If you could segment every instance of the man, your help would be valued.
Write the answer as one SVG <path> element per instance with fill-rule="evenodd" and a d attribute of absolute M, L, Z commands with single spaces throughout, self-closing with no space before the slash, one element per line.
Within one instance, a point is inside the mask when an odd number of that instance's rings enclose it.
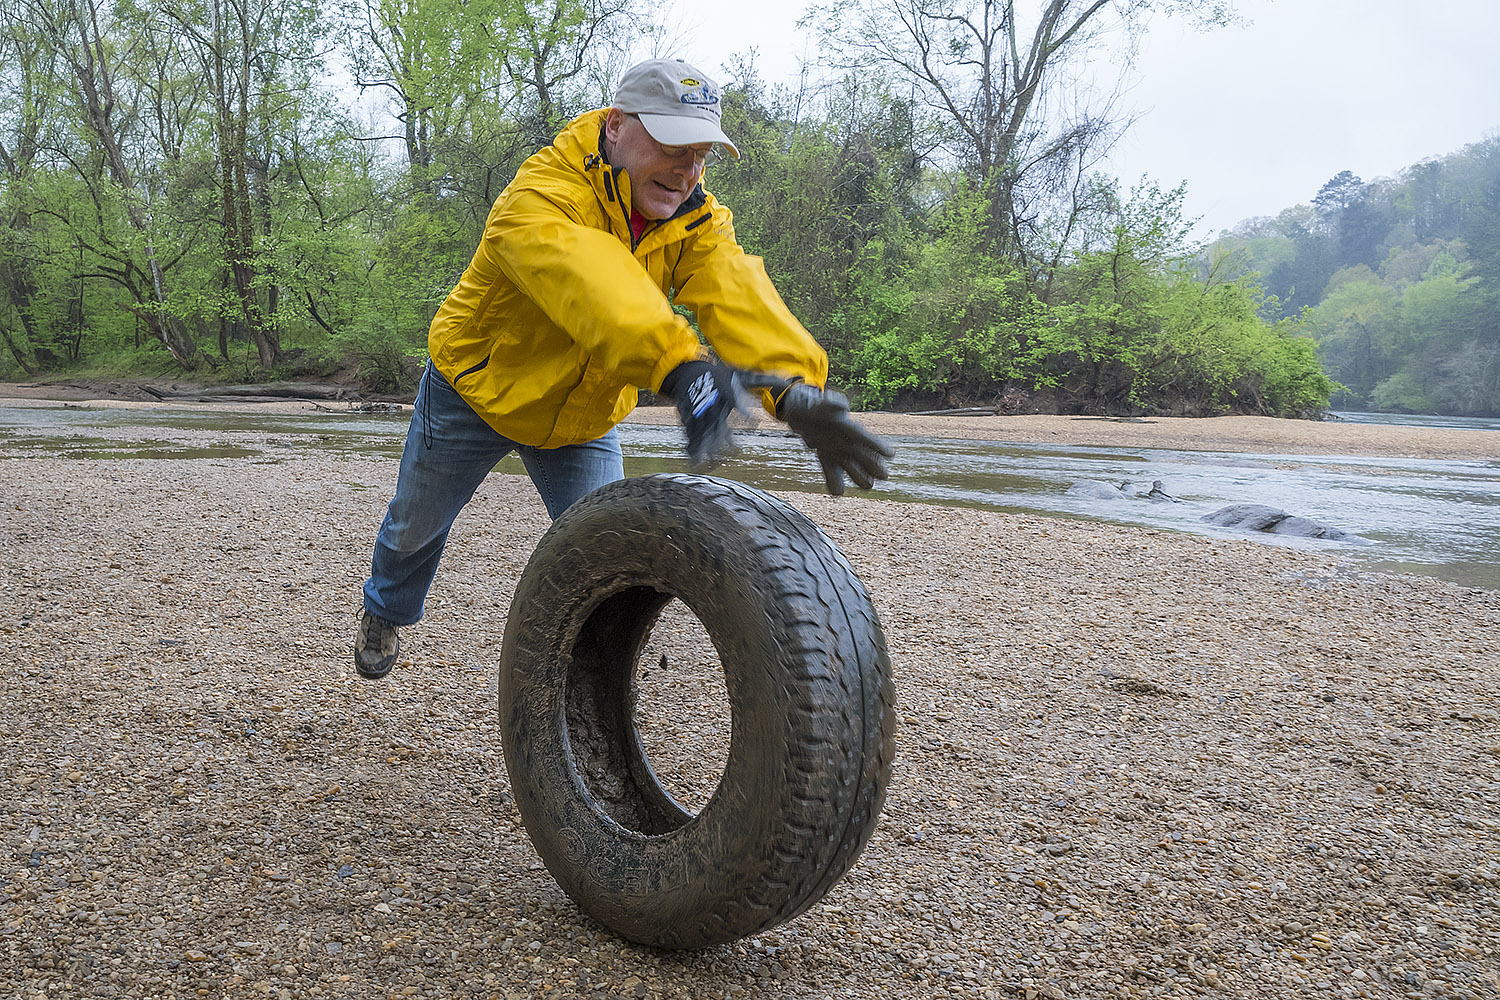
<path fill-rule="evenodd" d="M 495 202 L 473 260 L 430 324 L 428 365 L 419 388 L 394 495 L 376 539 L 355 649 L 356 671 L 369 680 L 385 677 L 399 657 L 398 627 L 419 621 L 449 530 L 491 468 L 508 453 L 517 451 L 554 520 L 575 500 L 624 474 L 615 426 L 633 409 L 640 386 L 673 399 L 685 427 L 689 456 L 696 467 L 709 467 L 733 446 L 727 419 L 735 404 L 735 368 L 773 374 L 780 382 L 761 401 L 817 452 L 830 493 L 842 493 L 845 472 L 863 489 L 884 478 L 890 450 L 851 421 L 844 396 L 825 391 L 827 356 L 784 305 L 757 258 L 747 255 L 735 241 L 730 214 L 700 184 L 704 166 L 720 147 L 740 155 L 721 127 L 720 90 L 704 74 L 680 60 L 650 60 L 625 72 L 612 107 L 583 114 L 525 164 Z M 685 320 L 672 309 L 668 294 L 693 311 L 718 360 L 713 360 Z"/>

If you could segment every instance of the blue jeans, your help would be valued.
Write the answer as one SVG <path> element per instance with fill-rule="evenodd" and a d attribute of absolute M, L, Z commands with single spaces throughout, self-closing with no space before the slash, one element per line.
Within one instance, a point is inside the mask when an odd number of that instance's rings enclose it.
<path fill-rule="evenodd" d="M 614 430 L 593 442 L 550 449 L 522 445 L 503 437 L 485 422 L 429 363 L 421 382 L 400 465 L 396 490 L 375 540 L 371 573 L 363 588 L 365 610 L 394 624 L 407 625 L 419 620 L 452 524 L 495 464 L 512 451 L 518 452 L 550 516 L 556 519 L 576 500 L 607 483 L 623 478 L 622 452 Z"/>

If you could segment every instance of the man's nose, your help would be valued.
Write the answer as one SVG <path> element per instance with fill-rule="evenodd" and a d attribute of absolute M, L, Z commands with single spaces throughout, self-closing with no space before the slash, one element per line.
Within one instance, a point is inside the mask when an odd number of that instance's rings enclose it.
<path fill-rule="evenodd" d="M 690 152 L 685 154 L 677 159 L 672 168 L 673 172 L 692 182 L 696 182 L 703 170 L 704 162 L 695 154 Z"/>

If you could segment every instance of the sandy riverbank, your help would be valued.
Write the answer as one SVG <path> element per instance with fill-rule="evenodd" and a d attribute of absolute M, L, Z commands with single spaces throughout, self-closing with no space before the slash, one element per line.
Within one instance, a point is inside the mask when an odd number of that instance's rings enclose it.
<path fill-rule="evenodd" d="M 872 592 L 888 633 L 902 714 L 896 771 L 881 826 L 855 870 L 809 913 L 760 937 L 698 955 L 659 954 L 624 945 L 577 913 L 541 867 L 518 822 L 500 757 L 491 678 L 512 586 L 545 522 L 524 478 L 493 475 L 459 524 L 423 623 L 407 631 L 406 661 L 382 684 L 356 681 L 346 661 L 370 538 L 394 483 L 394 462 L 350 459 L 84 461 L 0 455 L 0 683 L 0 955 L 0 996 L 776 997 L 1495 996 L 1500 987 L 1500 595 L 1425 579 L 1351 574 L 1332 555 L 1119 527 L 852 498 L 787 495 L 844 549 Z M 945 433 L 1108 443 L 1187 425 L 1038 418 L 868 417 L 880 433 Z M 711 747 L 696 677 L 656 689 L 668 707 L 660 770 L 687 783 Z M 1388 431 L 1396 453 L 1452 454 L 1469 435 L 1288 423 L 1308 449 L 1345 451 Z M 1271 448 L 1261 422 L 1225 417 L 1209 447 Z"/>

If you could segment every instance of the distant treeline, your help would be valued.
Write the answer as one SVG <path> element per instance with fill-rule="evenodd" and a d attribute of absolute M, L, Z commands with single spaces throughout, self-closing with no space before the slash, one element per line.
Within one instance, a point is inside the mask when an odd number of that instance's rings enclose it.
<path fill-rule="evenodd" d="M 1310 204 L 1287 209 L 1273 219 L 1250 220 L 1213 245 L 1208 256 L 1233 273 L 1253 276 L 1267 291 L 1261 314 L 1271 321 L 1294 316 L 1315 340 L 1326 372 L 1340 384 L 1333 402 L 1347 408 L 1489 416 L 1500 414 L 1500 138 L 1490 138 L 1452 154 L 1410 166 L 1397 177 L 1367 183 L 1345 170 L 1324 185 Z"/>
<path fill-rule="evenodd" d="M 184 371 L 235 381 L 313 378 L 352 364 L 371 388 L 395 389 L 424 350 L 427 321 L 469 261 L 489 206 L 522 161 L 574 114 L 604 104 L 620 71 L 637 56 L 616 42 L 650 43 L 654 7 L 638 0 L 361 0 L 332 6 L 320 0 L 16 0 L 0 11 L 0 378 L 59 372 Z M 1319 415 L 1333 391 L 1306 333 L 1324 322 L 1265 299 L 1250 259 L 1204 266 L 1181 213 L 1183 192 L 1143 184 L 1128 192 L 1090 167 L 1122 130 L 1107 101 L 1077 101 L 1082 66 L 1136 39 L 1154 11 L 1213 25 L 1231 16 L 1228 0 L 1053 0 L 1024 6 L 981 0 L 949 10 L 873 0 L 816 6 L 808 15 L 827 52 L 815 86 L 767 88 L 748 60 L 727 68 L 726 127 L 745 155 L 711 169 L 705 184 L 732 208 L 742 244 L 765 259 L 786 300 L 831 353 L 833 380 L 865 406 L 987 406 L 1072 412 Z M 1457 236 L 1425 236 L 1442 242 L 1461 298 L 1474 280 Z M 335 91 L 326 84 L 325 62 L 344 66 L 354 85 Z M 1440 280 L 1436 254 L 1420 275 Z M 1326 238 L 1325 211 L 1308 225 Z M 381 105 L 371 117 L 352 94 Z"/>

